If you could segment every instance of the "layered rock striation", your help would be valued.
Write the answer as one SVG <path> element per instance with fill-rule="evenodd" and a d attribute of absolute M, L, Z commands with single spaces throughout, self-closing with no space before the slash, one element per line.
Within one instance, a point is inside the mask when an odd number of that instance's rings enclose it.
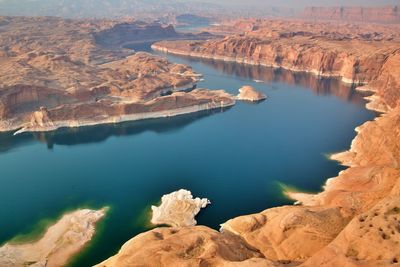
<path fill-rule="evenodd" d="M 326 23 L 313 28 L 310 23 L 298 22 L 292 22 L 270 21 L 270 23 L 262 22 L 255 22 L 253 29 L 243 34 L 229 35 L 222 39 L 203 41 L 163 41 L 152 45 L 153 49 L 175 54 L 256 65 L 272 67 L 279 67 L 294 71 L 301 71 L 310 72 L 320 76 L 339 77 L 343 82 L 360 84 L 372 82 L 378 75 L 381 69 L 389 57 L 398 50 L 400 42 L 399 26 L 392 26 L 387 28 L 381 27 L 375 28 L 371 26 L 344 25 L 336 25 L 332 23 Z M 342 26 L 346 29 L 336 29 Z"/>
<path fill-rule="evenodd" d="M 222 233 L 203 226 L 193 226 L 195 227 L 175 228 L 158 228 L 148 232 L 139 235 L 125 243 L 118 254 L 95 266 L 98 267 L 125 266 L 256 266 L 273 267 L 277 266 L 271 261 L 264 258 L 262 254 L 247 244 L 238 236 L 228 233 Z"/>

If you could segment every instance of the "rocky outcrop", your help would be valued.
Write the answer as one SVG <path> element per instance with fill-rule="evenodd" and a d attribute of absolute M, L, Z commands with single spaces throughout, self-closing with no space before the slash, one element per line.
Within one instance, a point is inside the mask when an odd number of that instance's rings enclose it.
<path fill-rule="evenodd" d="M 359 41 L 341 42 L 337 42 L 337 46 L 330 50 L 329 46 L 332 46 L 332 42 L 322 43 L 310 37 L 306 37 L 303 43 L 292 43 L 291 38 L 284 40 L 280 39 L 276 42 L 272 40 L 268 41 L 256 38 L 251 38 L 236 36 L 230 36 L 218 41 L 203 42 L 175 41 L 155 43 L 152 47 L 154 49 L 170 53 L 219 60 L 271 67 L 281 67 L 289 70 L 310 72 L 320 76 L 339 77 L 345 82 L 350 83 L 363 84 L 371 81 L 373 77 L 377 76 L 380 68 L 384 63 L 388 54 L 393 53 L 395 48 L 388 48 L 388 51 L 376 53 L 378 42 L 374 49 L 369 45 L 365 48 L 371 53 L 365 54 L 359 50 L 350 51 L 346 47 L 350 45 L 352 47 L 360 47 Z"/>
<path fill-rule="evenodd" d="M 254 87 L 250 86 L 243 86 L 243 87 L 239 89 L 239 94 L 237 95 L 237 99 L 239 100 L 255 102 L 261 101 L 266 99 L 268 97 L 262 93 L 257 91 Z"/>
<path fill-rule="evenodd" d="M 197 223 L 195 217 L 200 211 L 200 209 L 204 208 L 211 203 L 208 199 L 204 198 L 193 198 L 191 192 L 187 190 L 182 189 L 163 196 L 159 207 L 155 206 L 151 206 L 152 212 L 152 216 L 151 223 L 157 225 L 168 225 L 176 227 L 182 227 L 195 226 Z"/>
<path fill-rule="evenodd" d="M 361 7 L 343 6 L 341 7 L 307 7 L 300 16 L 303 18 L 309 20 L 336 20 L 340 21 L 361 22 L 368 22 L 391 23 L 400 23 L 400 12 L 398 6 L 374 7 Z"/>
<path fill-rule="evenodd" d="M 106 209 L 94 210 L 82 209 L 66 214 L 57 222 L 49 228 L 43 236 L 38 240 L 33 242 L 20 244 L 7 243 L 0 248 L 0 265 L 4 267 L 21 267 L 25 266 L 46 267 L 53 267 L 64 266 L 72 256 L 81 250 L 92 238 L 95 232 L 95 224 L 105 215 Z"/>
<path fill-rule="evenodd" d="M 135 266 L 255 266 L 265 267 L 280 266 L 264 258 L 261 253 L 247 245 L 240 237 L 229 233 L 221 233 L 203 226 L 174 229 L 176 228 L 158 228 L 148 232 L 141 234 L 127 242 L 121 249 L 118 254 L 95 266 L 98 267 Z"/>
<path fill-rule="evenodd" d="M 44 107 L 41 107 L 40 110 L 33 113 L 31 118 L 30 125 L 31 127 L 38 128 L 52 128 L 55 126 L 54 125 L 50 118 L 48 110 Z"/>
<path fill-rule="evenodd" d="M 242 237 L 248 244 L 260 250 L 267 259 L 275 261 L 285 261 L 301 262 L 315 254 L 315 252 L 323 248 L 331 242 L 344 228 L 351 218 L 349 214 L 339 208 L 288 206 L 276 208 L 267 210 L 257 214 L 239 217 L 228 221 L 222 225 L 222 230 L 230 232 Z"/>

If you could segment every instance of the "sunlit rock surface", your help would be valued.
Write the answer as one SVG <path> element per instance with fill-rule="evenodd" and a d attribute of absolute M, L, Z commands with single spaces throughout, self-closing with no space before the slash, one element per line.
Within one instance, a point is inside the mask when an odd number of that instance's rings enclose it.
<path fill-rule="evenodd" d="M 158 228 L 148 232 L 139 235 L 125 243 L 121 249 L 116 255 L 97 265 L 97 267 L 143 266 L 237 266 L 266 267 L 279 266 L 264 258 L 260 252 L 248 245 L 238 236 L 228 233 L 222 234 L 209 228 L 202 226 L 195 226 L 175 229 L 171 228 Z"/>

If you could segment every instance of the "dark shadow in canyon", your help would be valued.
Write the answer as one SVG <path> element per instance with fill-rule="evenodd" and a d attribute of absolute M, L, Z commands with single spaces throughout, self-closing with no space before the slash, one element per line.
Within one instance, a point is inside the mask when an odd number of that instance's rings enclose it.
<path fill-rule="evenodd" d="M 148 131 L 158 133 L 170 133 L 181 130 L 194 122 L 212 115 L 230 110 L 231 106 L 226 108 L 209 110 L 167 118 L 161 118 L 145 120 L 118 123 L 116 124 L 105 124 L 75 128 L 64 128 L 49 132 L 25 133 L 20 135 L 14 136 L 12 132 L 4 133 L 0 133 L 0 154 L 9 152 L 17 148 L 36 141 L 46 144 L 50 150 L 56 145 L 60 145 L 69 146 L 85 144 L 98 143 L 102 142 L 113 136 L 134 136 Z"/>

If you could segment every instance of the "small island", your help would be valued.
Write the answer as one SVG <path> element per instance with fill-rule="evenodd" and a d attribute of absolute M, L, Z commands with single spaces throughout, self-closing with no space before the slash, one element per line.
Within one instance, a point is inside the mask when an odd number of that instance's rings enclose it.
<path fill-rule="evenodd" d="M 201 208 L 203 208 L 212 203 L 206 198 L 193 198 L 192 193 L 187 190 L 182 189 L 163 196 L 160 207 L 152 206 L 152 211 L 153 213 L 151 222 L 156 225 L 166 224 L 175 227 L 182 227 L 195 226 L 197 223 L 194 217 L 199 213 Z"/>
<path fill-rule="evenodd" d="M 250 86 L 244 86 L 239 89 L 239 94 L 237 95 L 237 99 L 240 100 L 254 102 L 258 102 L 266 99 L 267 97 L 266 95 L 256 90 L 254 87 Z"/>

